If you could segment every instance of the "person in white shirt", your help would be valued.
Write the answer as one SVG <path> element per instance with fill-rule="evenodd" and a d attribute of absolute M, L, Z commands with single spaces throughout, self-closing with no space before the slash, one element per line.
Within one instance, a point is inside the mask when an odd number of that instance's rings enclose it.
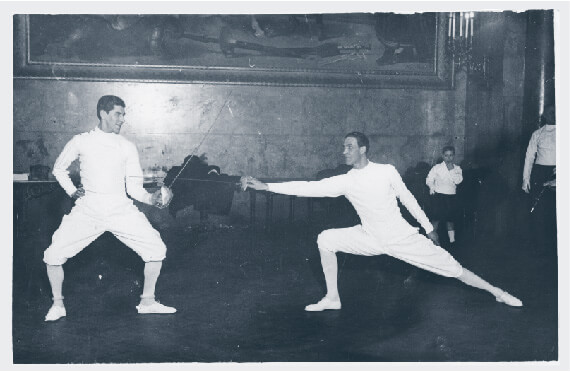
<path fill-rule="evenodd" d="M 325 230 L 319 234 L 317 241 L 327 289 L 326 295 L 319 302 L 306 306 L 305 311 L 319 311 L 342 308 L 337 285 L 337 276 L 338 268 L 336 251 L 368 256 L 386 254 L 402 260 L 416 266 L 443 276 L 457 278 L 467 284 L 487 291 L 496 297 L 497 301 L 512 306 L 522 306 L 522 302 L 506 292 L 493 286 L 462 266 L 446 251 L 438 245 L 438 237 L 427 217 L 413 196 L 406 187 L 394 166 L 387 164 L 379 164 L 369 161 L 367 157 L 369 146 L 368 138 L 361 132 L 351 132 L 344 137 L 344 154 L 347 164 L 353 167 L 348 173 L 316 181 L 295 181 L 279 183 L 264 183 L 250 176 L 244 176 L 241 180 L 243 189 L 248 187 L 277 193 L 307 197 L 335 197 L 344 195 L 354 207 L 360 218 L 361 224 L 347 228 Z M 423 236 L 403 218 L 397 203 L 397 198 L 406 207 L 423 228 L 428 237 Z"/>
<path fill-rule="evenodd" d="M 541 118 L 543 126 L 533 132 L 528 145 L 524 162 L 522 187 L 523 191 L 531 196 L 529 210 L 531 214 L 531 238 L 536 249 L 541 249 L 542 243 L 556 244 L 557 229 L 556 224 L 556 116 L 555 106 L 547 106 Z"/>
<path fill-rule="evenodd" d="M 445 221 L 449 238 L 449 242 L 453 245 L 455 241 L 455 232 L 454 223 L 457 213 L 456 186 L 463 181 L 462 171 L 459 165 L 454 164 L 455 148 L 452 146 L 445 146 L 442 151 L 443 162 L 433 166 L 426 178 L 426 183 L 429 188 L 430 195 L 432 195 L 432 210 L 433 214 L 432 219 L 433 228 L 437 231 L 439 226 L 439 221 Z"/>
<path fill-rule="evenodd" d="M 523 178 L 522 189 L 527 193 L 540 191 L 545 182 L 549 181 L 553 177 L 556 164 L 556 123 L 555 108 L 549 105 L 545 110 L 542 116 L 545 125 L 533 132 L 527 148 L 523 172 Z"/>
<path fill-rule="evenodd" d="M 163 208 L 172 198 L 172 194 L 166 189 L 164 198 L 160 190 L 151 195 L 143 187 L 143 175 L 136 146 L 118 134 L 125 121 L 125 103 L 121 98 L 109 95 L 100 98 L 97 105 L 98 126 L 91 131 L 74 136 L 65 146 L 54 165 L 53 174 L 66 193 L 76 201 L 70 213 L 64 217 L 60 225 L 53 235 L 51 245 L 45 250 L 43 259 L 46 264 L 48 277 L 53 295 L 53 304 L 45 317 L 45 321 L 54 321 L 66 315 L 62 292 L 64 276 L 63 265 L 69 258 L 73 257 L 106 231 L 110 231 L 121 241 L 136 252 L 145 261 L 144 274 L 144 285 L 140 303 L 137 307 L 138 313 L 174 313 L 177 309 L 160 304 L 155 298 L 155 287 L 166 252 L 166 247 L 159 234 L 151 225 L 143 213 L 139 211 L 126 194 L 143 203 Z M 77 158 L 80 164 L 81 187 L 76 187 L 70 178 L 68 168 Z"/>

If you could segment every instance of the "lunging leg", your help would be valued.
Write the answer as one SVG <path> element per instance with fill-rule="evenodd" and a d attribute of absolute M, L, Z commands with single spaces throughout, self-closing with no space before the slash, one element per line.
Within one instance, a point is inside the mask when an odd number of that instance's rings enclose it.
<path fill-rule="evenodd" d="M 461 281 L 466 284 L 486 291 L 494 295 L 497 301 L 504 303 L 510 306 L 514 306 L 518 307 L 522 306 L 522 302 L 517 298 L 504 291 L 497 287 L 493 286 L 472 272 L 464 268 L 462 274 L 457 278 Z"/>

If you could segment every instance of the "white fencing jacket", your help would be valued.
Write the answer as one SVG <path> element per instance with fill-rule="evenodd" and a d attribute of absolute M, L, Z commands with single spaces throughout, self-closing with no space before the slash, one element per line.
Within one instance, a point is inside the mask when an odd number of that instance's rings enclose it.
<path fill-rule="evenodd" d="M 351 169 L 348 173 L 328 178 L 318 181 L 295 181 L 280 183 L 268 183 L 268 190 L 276 193 L 309 197 L 335 197 L 343 195 L 351 202 L 360 218 L 363 229 L 373 236 L 382 244 L 394 243 L 413 234 L 417 234 L 418 230 L 410 225 L 402 216 L 397 203 L 397 197 L 428 234 L 434 228 L 414 197 L 406 187 L 400 175 L 394 166 L 387 164 L 379 164 L 370 162 L 362 169 Z"/>
<path fill-rule="evenodd" d="M 127 197 L 126 193 L 136 200 L 147 204 L 151 204 L 152 195 L 143 188 L 143 175 L 136 146 L 125 138 L 117 134 L 104 132 L 98 128 L 94 130 L 74 136 L 65 146 L 62 152 L 58 157 L 53 168 L 53 174 L 66 193 L 71 196 L 77 189 L 70 179 L 68 168 L 74 160 L 79 159 L 81 183 L 88 197 L 91 193 L 94 196 Z"/>

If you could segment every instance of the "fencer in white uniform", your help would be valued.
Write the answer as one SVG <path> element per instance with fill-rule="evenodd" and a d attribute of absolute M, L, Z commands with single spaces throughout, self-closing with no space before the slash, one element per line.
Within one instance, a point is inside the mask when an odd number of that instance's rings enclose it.
<path fill-rule="evenodd" d="M 328 293 L 319 302 L 306 306 L 305 311 L 321 311 L 329 309 L 341 309 L 341 303 L 337 285 L 337 266 L 336 251 L 366 256 L 385 254 L 395 257 L 416 266 L 447 277 L 454 277 L 469 285 L 486 290 L 495 296 L 497 301 L 513 306 L 522 306 L 522 301 L 504 291 L 491 285 L 459 264 L 449 253 L 439 246 L 436 232 L 425 214 L 403 182 L 397 170 L 391 165 L 374 163 L 368 160 L 367 155 L 369 144 L 368 138 L 360 132 L 352 132 L 346 135 L 344 142 L 344 154 L 347 164 L 354 167 L 346 174 L 332 177 L 317 181 L 297 181 L 278 183 L 264 183 L 252 177 L 242 177 L 242 186 L 284 194 L 311 197 L 335 197 L 343 195 L 351 202 L 360 218 L 361 224 L 347 228 L 325 230 L 319 236 L 317 241 Z M 428 237 L 421 234 L 403 218 L 397 204 L 398 198 L 421 225 Z"/>
<path fill-rule="evenodd" d="M 52 290 L 54 304 L 46 316 L 46 321 L 56 320 L 66 315 L 62 294 L 63 272 L 63 265 L 69 258 L 73 257 L 106 231 L 110 232 L 139 255 L 145 263 L 145 281 L 140 303 L 137 307 L 138 313 L 174 313 L 176 309 L 161 304 L 154 299 L 155 286 L 167 249 L 158 232 L 151 225 L 144 214 L 140 212 L 126 194 L 143 203 L 163 207 L 162 194 L 158 191 L 152 195 L 143 188 L 143 175 L 136 146 L 118 134 L 124 122 L 125 104 L 118 96 L 102 96 L 97 106 L 97 113 L 100 121 L 98 126 L 89 132 L 74 136 L 65 146 L 54 165 L 53 174 L 66 193 L 77 201 L 70 213 L 64 217 L 59 227 L 53 235 L 51 244 L 43 253 Z M 81 185 L 78 189 L 70 178 L 68 168 L 75 159 L 79 159 L 80 169 Z"/>

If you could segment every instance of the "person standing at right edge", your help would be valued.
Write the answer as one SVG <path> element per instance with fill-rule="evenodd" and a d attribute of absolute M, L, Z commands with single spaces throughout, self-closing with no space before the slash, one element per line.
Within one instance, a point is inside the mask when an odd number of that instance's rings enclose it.
<path fill-rule="evenodd" d="M 552 247 L 556 247 L 557 228 L 556 223 L 556 186 L 555 182 L 556 168 L 556 114 L 554 106 L 547 106 L 544 111 L 541 120 L 544 125 L 532 133 L 527 149 L 524 166 L 522 188 L 530 197 L 529 211 L 531 215 L 530 221 L 532 225 L 530 231 L 532 235 L 533 245 L 539 251 L 534 253 L 544 253 L 544 245 L 548 250 Z"/>

